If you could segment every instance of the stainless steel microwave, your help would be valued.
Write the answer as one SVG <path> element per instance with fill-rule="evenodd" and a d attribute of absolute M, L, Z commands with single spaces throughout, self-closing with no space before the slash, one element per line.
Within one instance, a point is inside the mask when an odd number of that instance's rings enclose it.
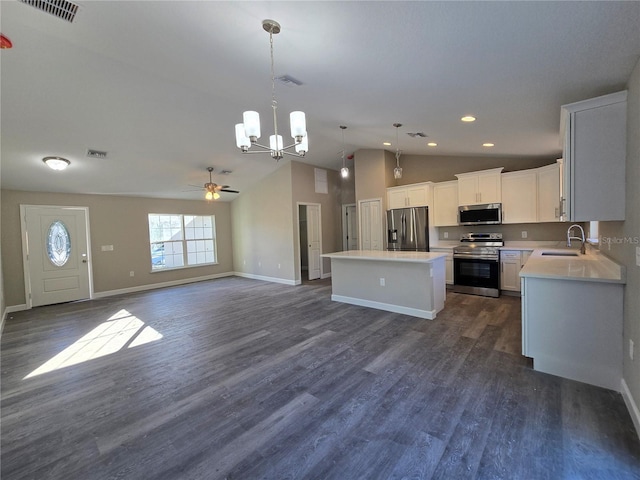
<path fill-rule="evenodd" d="M 493 225 L 502 223 L 502 212 L 501 203 L 494 203 L 490 204 L 485 204 L 461 206 L 458 207 L 458 221 L 459 225 Z"/>

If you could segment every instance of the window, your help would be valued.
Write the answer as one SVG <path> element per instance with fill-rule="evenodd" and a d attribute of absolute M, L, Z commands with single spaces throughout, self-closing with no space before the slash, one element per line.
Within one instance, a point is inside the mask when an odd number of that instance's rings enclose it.
<path fill-rule="evenodd" d="M 162 270 L 216 263 L 215 222 L 215 216 L 180 215 L 170 214 L 148 214 L 151 261 L 152 271 Z"/>

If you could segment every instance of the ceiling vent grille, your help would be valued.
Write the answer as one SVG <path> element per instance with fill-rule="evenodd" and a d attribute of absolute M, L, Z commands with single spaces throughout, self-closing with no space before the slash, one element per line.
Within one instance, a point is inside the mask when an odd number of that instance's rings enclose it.
<path fill-rule="evenodd" d="M 87 152 L 87 157 L 92 158 L 106 159 L 107 157 L 107 152 L 105 151 L 101 151 L 89 149 Z"/>
<path fill-rule="evenodd" d="M 410 132 L 406 134 L 413 138 L 418 137 L 425 138 L 428 136 L 423 132 L 418 132 L 412 133 L 414 132 Z"/>
<path fill-rule="evenodd" d="M 65 0 L 20 0 L 21 2 L 34 7 L 40 10 L 72 23 L 79 9 L 79 5 Z"/>
<path fill-rule="evenodd" d="M 289 75 L 283 75 L 275 78 L 277 81 L 285 85 L 290 87 L 303 85 L 303 82 Z"/>

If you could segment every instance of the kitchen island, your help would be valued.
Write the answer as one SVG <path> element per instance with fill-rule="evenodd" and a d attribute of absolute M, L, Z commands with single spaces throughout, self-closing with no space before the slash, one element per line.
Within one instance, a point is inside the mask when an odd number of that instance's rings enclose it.
<path fill-rule="evenodd" d="M 443 310 L 446 292 L 445 283 L 445 263 L 446 253 L 422 252 L 402 252 L 367 250 L 352 250 L 321 255 L 331 259 L 332 283 L 332 300 L 357 305 L 429 319 L 434 319 L 439 311 Z"/>

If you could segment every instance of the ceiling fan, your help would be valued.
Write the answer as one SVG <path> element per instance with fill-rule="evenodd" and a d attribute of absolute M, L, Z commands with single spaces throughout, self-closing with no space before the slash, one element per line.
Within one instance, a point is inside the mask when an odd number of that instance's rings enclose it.
<path fill-rule="evenodd" d="M 214 169 L 213 167 L 207 167 L 207 171 L 209 172 L 209 182 L 205 183 L 203 188 L 197 185 L 189 185 L 191 186 L 201 188 L 206 191 L 205 198 L 208 200 L 216 199 L 220 198 L 219 192 L 239 193 L 239 191 L 229 189 L 229 185 L 218 185 L 212 181 L 212 173 Z"/>

